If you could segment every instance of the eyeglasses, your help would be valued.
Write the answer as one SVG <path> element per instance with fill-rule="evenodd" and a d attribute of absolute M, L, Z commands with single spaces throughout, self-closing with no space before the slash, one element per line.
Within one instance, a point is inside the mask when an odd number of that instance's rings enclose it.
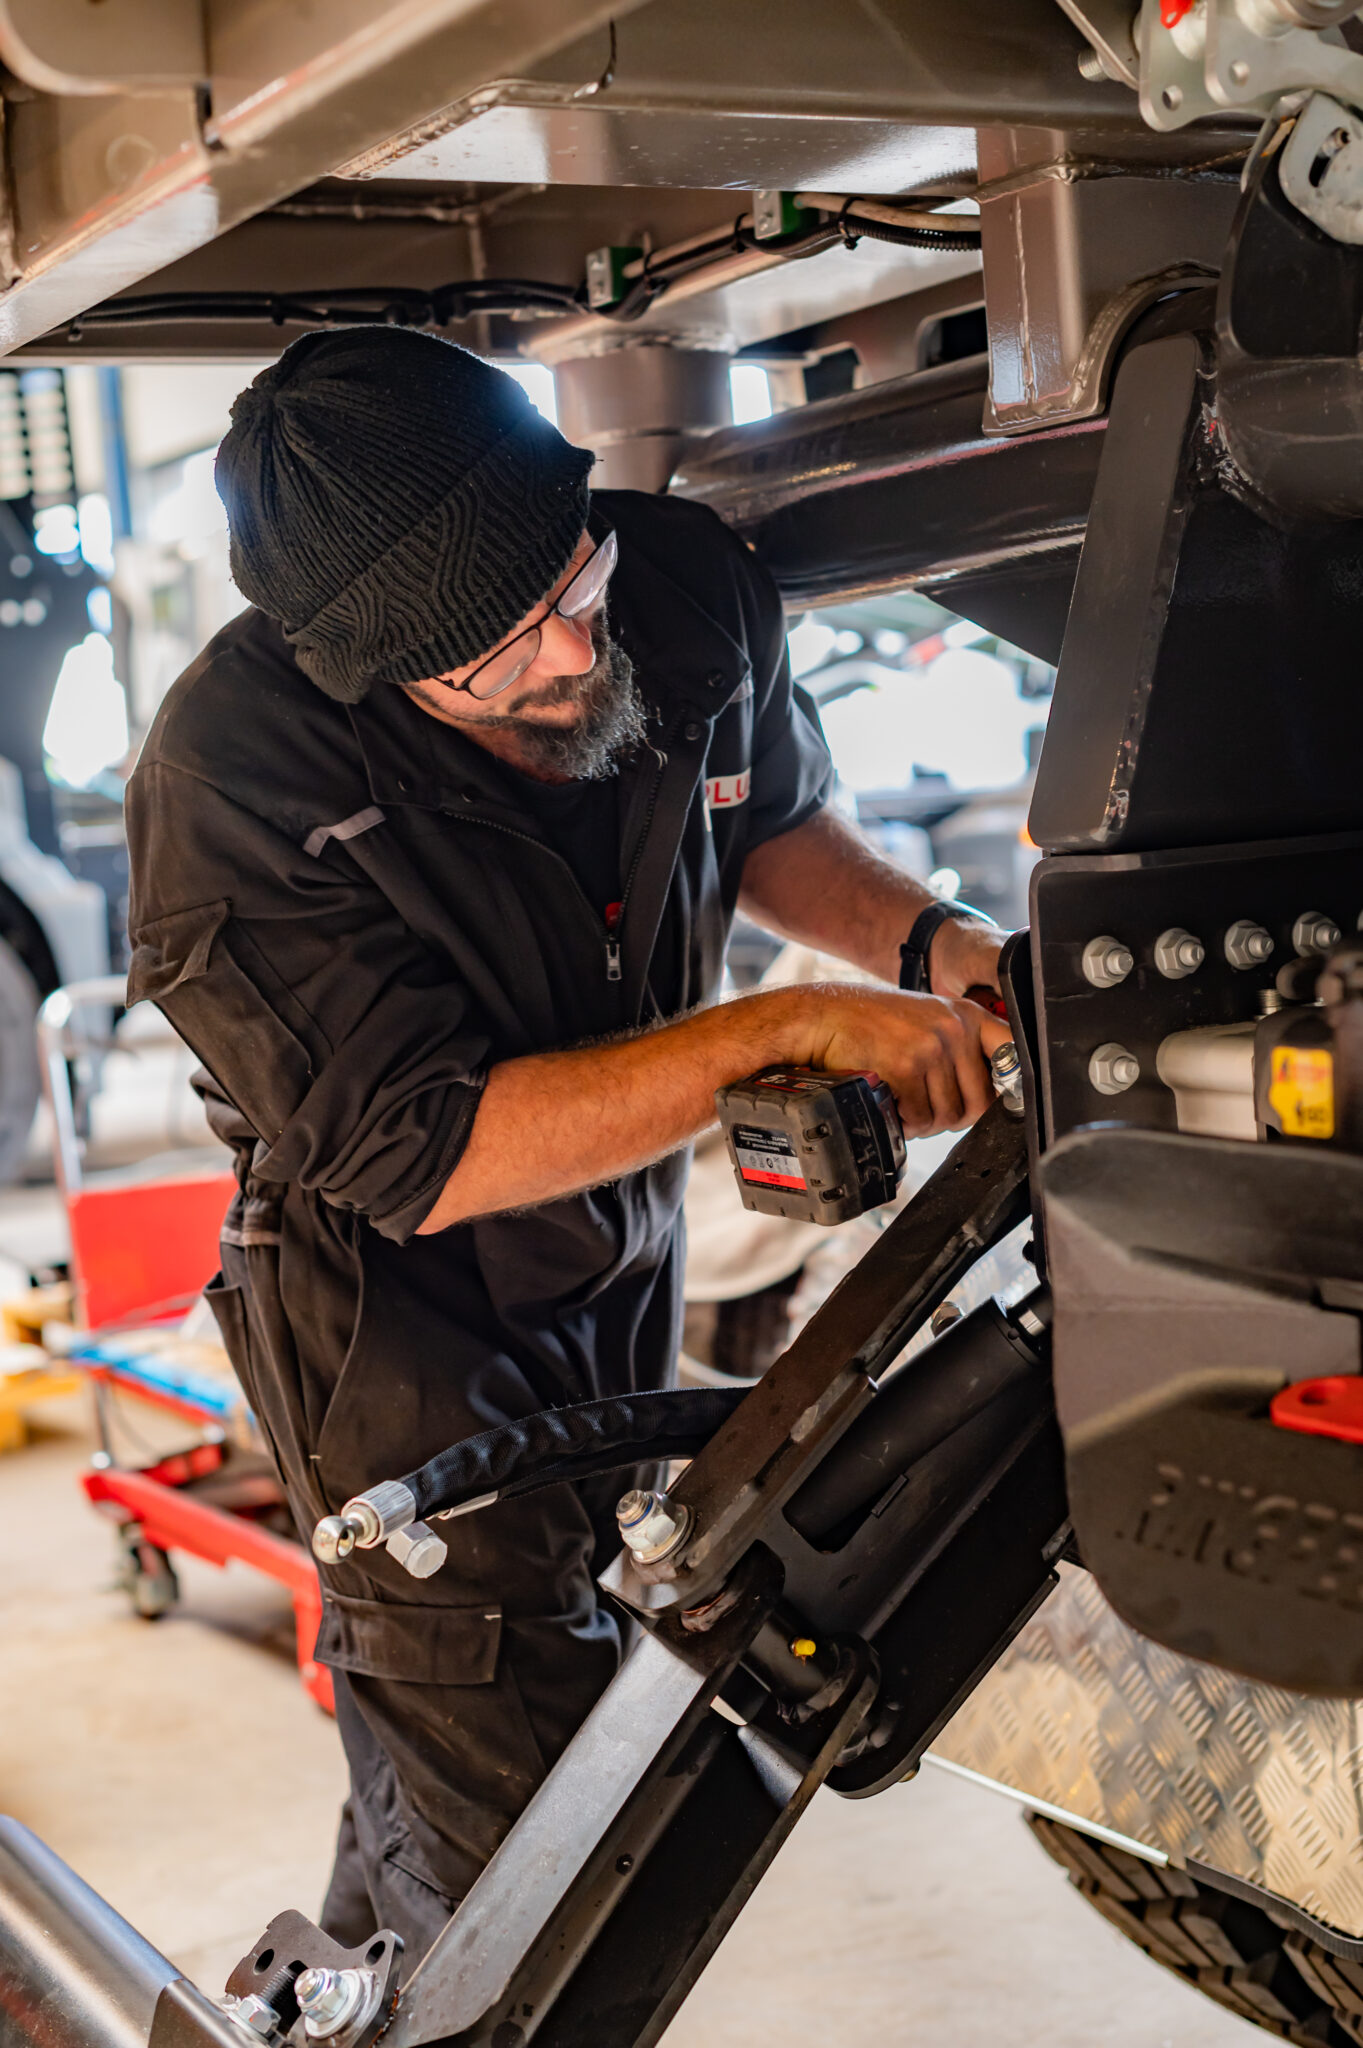
<path fill-rule="evenodd" d="M 540 653 L 543 625 L 554 613 L 567 620 L 590 618 L 601 606 L 608 583 L 617 565 L 618 553 L 616 535 L 612 529 L 595 549 L 540 620 L 529 626 L 491 654 L 463 680 L 447 687 L 468 691 L 479 702 L 502 692 L 525 674 Z"/>

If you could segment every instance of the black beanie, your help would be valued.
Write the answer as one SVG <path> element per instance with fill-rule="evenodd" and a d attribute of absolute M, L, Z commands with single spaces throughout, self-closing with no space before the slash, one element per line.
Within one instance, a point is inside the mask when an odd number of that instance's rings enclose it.
<path fill-rule="evenodd" d="M 301 669 L 331 697 L 357 702 L 374 681 L 415 682 L 459 667 L 487 653 L 545 596 L 569 562 L 587 521 L 590 454 L 574 447 L 537 412 L 516 380 L 457 345 L 416 330 L 370 326 L 304 335 L 237 397 L 216 462 L 216 484 L 228 512 L 232 577 L 248 601 L 282 623 Z"/>

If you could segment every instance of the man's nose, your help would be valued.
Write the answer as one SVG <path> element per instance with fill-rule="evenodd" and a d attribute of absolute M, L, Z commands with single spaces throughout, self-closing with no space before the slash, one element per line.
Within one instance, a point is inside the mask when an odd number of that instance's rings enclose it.
<path fill-rule="evenodd" d="M 587 621 L 569 620 L 554 612 L 545 622 L 541 630 L 541 645 L 536 667 L 547 673 L 572 676 L 584 674 L 593 666 L 596 656 L 590 626 Z"/>

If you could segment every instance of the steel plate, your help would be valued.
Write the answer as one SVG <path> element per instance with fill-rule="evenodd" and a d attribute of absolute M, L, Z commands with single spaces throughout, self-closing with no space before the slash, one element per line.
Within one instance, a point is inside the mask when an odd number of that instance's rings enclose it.
<path fill-rule="evenodd" d="M 1359 1702 L 1311 1699 L 1249 1682 L 1210 1665 L 1179 1658 L 1132 1631 L 1114 1613 L 1086 1572 L 1063 1566 L 1062 1583 L 934 1744 L 933 1755 L 1162 1852 L 1178 1863 L 1191 1859 L 1276 1893 L 1346 1935 L 1363 1936 L 1363 1727 Z"/>

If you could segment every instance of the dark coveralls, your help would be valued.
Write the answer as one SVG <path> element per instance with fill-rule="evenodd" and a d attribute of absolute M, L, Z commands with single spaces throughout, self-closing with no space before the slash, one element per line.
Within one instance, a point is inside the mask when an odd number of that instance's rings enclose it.
<path fill-rule="evenodd" d="M 302 1530 L 368 1484 L 404 1474 L 457 1438 L 546 1407 L 666 1383 L 679 1339 L 685 1153 L 539 1209 L 414 1236 L 462 1153 L 490 1064 L 619 1032 L 714 999 L 745 855 L 822 807 L 832 774 L 812 705 L 790 682 L 779 597 L 764 571 L 709 511 L 663 497 L 600 492 L 591 516 L 619 533 L 609 625 L 633 659 L 653 742 L 592 791 L 619 809 L 619 885 L 613 931 L 535 815 L 535 786 L 387 685 L 350 708 L 323 695 L 295 666 L 280 627 L 253 609 L 225 628 L 167 695 L 128 790 L 134 999 L 153 998 L 205 1065 L 199 1080 L 215 1128 L 234 1145 L 239 1182 L 209 1298 Z M 392 1925 L 418 1958 L 617 1669 L 618 1628 L 594 1595 L 593 1570 L 612 1553 L 619 1476 L 557 1488 L 445 1525 L 451 1557 L 430 1580 L 413 1581 L 379 1548 L 324 1572 L 325 1612 L 316 1655 L 332 1667 L 352 1782 L 325 1921 L 347 1943 Z M 554 1145 L 553 1128 L 523 1129 L 526 1151 Z"/>

